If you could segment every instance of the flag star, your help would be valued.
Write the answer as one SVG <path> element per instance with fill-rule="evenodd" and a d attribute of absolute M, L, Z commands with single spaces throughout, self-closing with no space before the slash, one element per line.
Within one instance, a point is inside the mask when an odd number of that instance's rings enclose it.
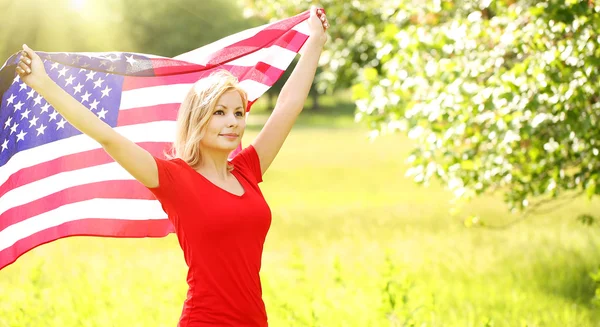
<path fill-rule="evenodd" d="M 78 85 L 74 87 L 75 92 L 73 93 L 75 94 L 80 93 L 83 86 L 81 83 L 78 83 Z"/>
<path fill-rule="evenodd" d="M 57 123 L 57 130 L 61 129 L 59 128 L 64 128 L 64 126 L 66 122 L 63 117 L 62 119 L 61 117 L 61 121 Z"/>
<path fill-rule="evenodd" d="M 89 97 L 92 95 L 90 93 L 86 91 L 86 92 L 82 97 L 82 101 L 81 101 L 82 103 L 88 101 L 89 101 Z"/>
<path fill-rule="evenodd" d="M 41 107 L 41 113 L 48 112 L 49 108 L 50 108 L 50 104 L 48 103 L 45 104 L 45 105 Z"/>
<path fill-rule="evenodd" d="M 41 105 L 41 102 L 43 98 L 42 96 L 38 94 L 36 98 L 34 100 L 35 105 Z"/>
<path fill-rule="evenodd" d="M 100 61 L 100 66 L 103 66 L 108 65 L 109 61 L 104 59 Z"/>
<path fill-rule="evenodd" d="M 100 78 L 95 82 L 94 83 L 94 89 L 98 87 L 101 87 L 101 84 L 105 81 Z"/>
<path fill-rule="evenodd" d="M 26 132 L 23 131 L 23 130 L 18 134 L 17 135 L 17 142 L 21 140 L 24 140 L 24 136 L 28 133 Z"/>
<path fill-rule="evenodd" d="M 17 111 L 21 110 L 21 107 L 25 104 L 20 101 L 15 105 L 14 106 Z"/>
<path fill-rule="evenodd" d="M 14 133 L 16 133 L 16 129 L 18 126 L 18 125 L 15 121 L 13 125 L 11 128 L 10 136 L 11 135 Z"/>
<path fill-rule="evenodd" d="M 33 97 L 35 93 L 35 91 L 33 88 L 31 91 L 26 94 L 28 95 L 27 99 L 29 99 Z"/>
<path fill-rule="evenodd" d="M 94 77 L 96 73 L 97 72 L 91 71 L 87 74 L 86 73 L 86 78 L 87 76 L 86 81 L 87 81 L 91 79 L 93 80 Z"/>
<path fill-rule="evenodd" d="M 50 117 L 49 121 L 55 120 L 58 114 L 58 112 L 54 111 L 53 112 L 53 113 L 49 115 Z"/>
<path fill-rule="evenodd" d="M 82 57 L 77 56 L 77 58 L 76 56 L 72 63 L 74 64 L 78 64 L 80 62 L 81 58 Z"/>
<path fill-rule="evenodd" d="M 1 147 L 3 148 L 0 151 L 1 152 L 2 152 L 8 148 L 8 140 L 4 140 L 4 141 Z"/>
<path fill-rule="evenodd" d="M 69 78 L 66 79 L 66 86 L 73 84 L 73 82 L 75 79 L 76 78 L 71 75 L 69 77 Z"/>
<path fill-rule="evenodd" d="M 65 76 L 66 78 L 66 72 L 69 70 L 65 67 L 62 67 L 64 68 L 59 71 L 59 77 L 58 75 L 59 79 L 61 76 Z"/>
<path fill-rule="evenodd" d="M 37 136 L 41 135 L 39 134 L 44 134 L 45 129 L 47 128 L 46 126 L 42 124 L 39 128 L 36 129 L 38 133 Z"/>
<path fill-rule="evenodd" d="M 52 64 L 50 70 L 57 69 L 58 69 L 59 65 L 59 64 L 60 63 L 56 62 Z"/>
<path fill-rule="evenodd" d="M 18 75 L 13 79 L 13 83 L 10 84 L 13 84 L 18 83 L 20 80 L 20 76 Z"/>
<path fill-rule="evenodd" d="M 37 120 L 40 119 L 35 116 L 29 121 L 30 123 L 29 129 L 30 128 L 33 126 L 37 126 Z"/>
<path fill-rule="evenodd" d="M 7 99 L 7 104 L 13 104 L 14 100 L 17 97 L 13 94 L 10 95 L 12 96 Z"/>
<path fill-rule="evenodd" d="M 138 61 L 134 59 L 132 54 L 130 57 L 127 57 L 126 55 L 126 59 L 127 63 L 128 63 L 133 66 L 133 65 Z"/>
<path fill-rule="evenodd" d="M 18 91 L 21 91 L 27 88 L 28 87 L 26 83 L 21 83 L 20 86 L 20 90 Z"/>
<path fill-rule="evenodd" d="M 22 115 L 21 121 L 22 120 L 26 118 L 28 119 L 28 116 L 31 111 L 28 109 L 20 115 Z"/>
<path fill-rule="evenodd" d="M 101 102 L 98 102 L 98 101 L 94 99 L 94 100 L 91 104 L 90 102 L 90 107 L 92 110 L 96 110 L 97 109 L 97 105 Z"/>
<path fill-rule="evenodd" d="M 100 98 L 104 98 L 105 96 L 109 96 L 109 93 L 112 89 L 107 86 L 109 85 L 107 85 L 104 90 L 100 91 L 102 92 L 102 97 Z"/>
<path fill-rule="evenodd" d="M 107 115 L 105 114 L 109 112 L 107 111 L 103 108 L 102 109 L 102 110 L 96 114 L 101 118 L 104 119 L 106 119 L 105 115 Z"/>
<path fill-rule="evenodd" d="M 5 128 L 7 127 L 11 127 L 10 126 L 12 120 L 12 117 L 10 116 L 9 116 L 5 124 Z"/>

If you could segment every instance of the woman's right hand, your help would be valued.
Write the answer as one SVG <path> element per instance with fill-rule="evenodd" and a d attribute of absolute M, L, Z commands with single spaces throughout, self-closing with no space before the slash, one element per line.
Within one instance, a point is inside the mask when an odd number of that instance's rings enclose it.
<path fill-rule="evenodd" d="M 48 77 L 43 63 L 41 59 L 34 51 L 24 44 L 23 47 L 22 55 L 15 71 L 19 74 L 21 80 L 31 87 L 37 91 L 45 81 Z"/>

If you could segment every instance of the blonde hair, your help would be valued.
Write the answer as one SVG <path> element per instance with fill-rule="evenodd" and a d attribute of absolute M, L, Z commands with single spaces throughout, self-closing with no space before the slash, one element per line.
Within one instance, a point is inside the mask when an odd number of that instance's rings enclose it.
<path fill-rule="evenodd" d="M 204 135 L 209 121 L 216 105 L 220 97 L 225 93 L 232 90 L 237 91 L 240 95 L 243 103 L 243 107 L 247 108 L 248 99 L 247 94 L 244 90 L 240 88 L 238 79 L 228 71 L 224 70 L 218 70 L 207 77 L 199 80 L 193 85 L 180 106 L 176 123 L 176 135 L 172 147 L 171 153 L 166 156 L 170 158 L 180 158 L 193 168 L 197 167 L 202 161 L 202 157 L 200 149 L 200 142 Z"/>

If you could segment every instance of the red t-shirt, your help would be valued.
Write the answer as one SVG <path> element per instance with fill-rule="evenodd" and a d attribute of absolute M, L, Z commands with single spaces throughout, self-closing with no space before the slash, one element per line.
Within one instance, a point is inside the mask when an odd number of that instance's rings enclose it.
<path fill-rule="evenodd" d="M 234 166 L 232 173 L 246 190 L 242 196 L 237 196 L 217 186 L 197 172 L 181 159 L 166 160 L 155 158 L 158 167 L 159 183 L 158 188 L 150 188 L 173 224 L 188 267 L 187 281 L 189 288 L 178 326 L 183 327 L 210 326 L 268 326 L 259 273 L 264 242 L 271 223 L 271 213 L 258 185 L 262 180 L 259 158 L 253 146 L 248 146 L 233 158 L 231 162 Z"/>

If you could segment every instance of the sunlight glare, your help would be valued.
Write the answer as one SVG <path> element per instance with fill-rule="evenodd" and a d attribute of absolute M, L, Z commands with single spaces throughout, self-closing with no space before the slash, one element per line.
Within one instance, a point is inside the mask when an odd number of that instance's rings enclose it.
<path fill-rule="evenodd" d="M 85 5 L 87 0 L 71 0 L 71 7 L 76 10 L 79 11 L 83 10 L 83 9 Z"/>

